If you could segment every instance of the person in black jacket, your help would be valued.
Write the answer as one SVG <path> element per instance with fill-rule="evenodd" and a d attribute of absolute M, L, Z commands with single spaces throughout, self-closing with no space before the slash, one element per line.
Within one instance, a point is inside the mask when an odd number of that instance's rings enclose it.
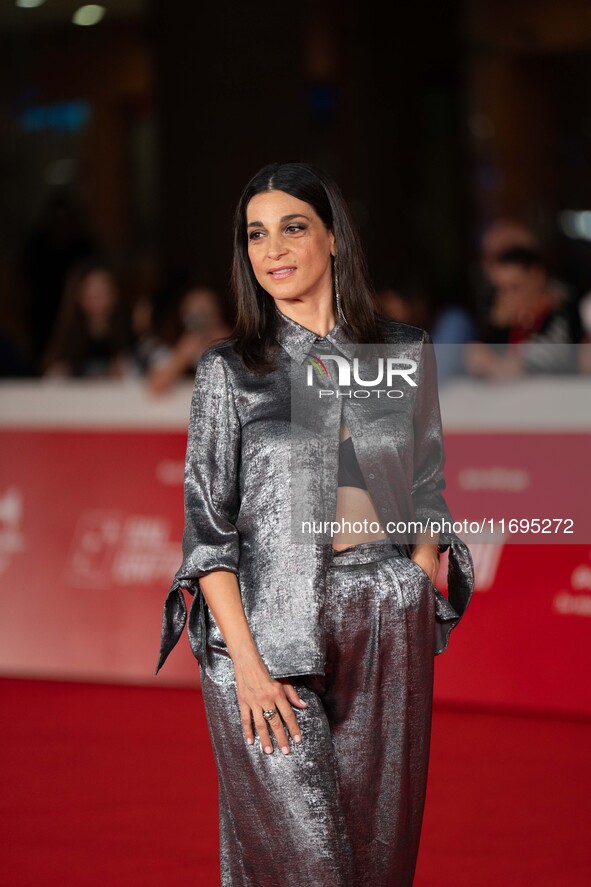
<path fill-rule="evenodd" d="M 581 326 L 575 298 L 559 281 L 550 277 L 542 256 L 537 250 L 527 247 L 515 246 L 501 253 L 490 268 L 490 276 L 495 289 L 492 305 L 487 319 L 480 334 L 480 342 L 470 345 L 465 352 L 466 366 L 473 375 L 493 379 L 511 378 L 530 373 L 560 373 L 577 371 L 577 345 L 581 335 Z"/>

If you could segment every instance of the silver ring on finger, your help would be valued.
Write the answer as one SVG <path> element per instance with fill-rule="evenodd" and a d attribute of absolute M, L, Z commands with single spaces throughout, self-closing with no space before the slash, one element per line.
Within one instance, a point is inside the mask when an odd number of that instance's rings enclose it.
<path fill-rule="evenodd" d="M 277 709 L 267 709 L 263 711 L 263 716 L 267 721 L 271 720 L 274 716 L 278 714 Z"/>

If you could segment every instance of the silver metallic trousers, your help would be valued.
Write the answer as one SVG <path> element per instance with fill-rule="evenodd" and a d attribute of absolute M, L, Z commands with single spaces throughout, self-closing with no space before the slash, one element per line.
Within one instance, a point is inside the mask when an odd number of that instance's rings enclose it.
<path fill-rule="evenodd" d="M 304 710 L 293 707 L 303 740 L 298 745 L 289 737 L 290 755 L 282 755 L 272 731 L 273 754 L 265 754 L 256 732 L 254 746 L 247 745 L 241 724 L 232 659 L 222 649 L 208 646 L 200 674 L 204 704 L 218 772 L 221 887 L 273 887 L 289 883 L 310 887 L 409 887 L 413 884 L 423 816 L 429 757 L 433 690 L 435 605 L 433 587 L 425 573 L 389 541 L 361 544 L 332 554 L 326 582 L 325 621 L 327 644 L 325 675 L 294 675 L 291 682 L 309 706 Z"/>

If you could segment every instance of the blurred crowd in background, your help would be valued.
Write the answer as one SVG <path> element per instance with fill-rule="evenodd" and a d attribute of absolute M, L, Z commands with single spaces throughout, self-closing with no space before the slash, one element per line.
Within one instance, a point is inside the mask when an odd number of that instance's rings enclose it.
<path fill-rule="evenodd" d="M 191 378 L 205 347 L 232 334 L 234 310 L 227 285 L 231 258 L 231 215 L 242 186 L 265 162 L 304 159 L 326 170 L 340 185 L 358 222 L 375 286 L 376 309 L 385 316 L 426 327 L 436 345 L 440 379 L 464 375 L 486 379 L 513 378 L 523 373 L 589 373 L 591 330 L 591 97 L 591 20 L 587 0 L 572 0 L 569 6 L 520 0 L 481 0 L 432 6 L 427 27 L 421 5 L 358 4 L 355 0 L 318 0 L 301 4 L 289 35 L 278 42 L 275 5 L 213 4 L 167 3 L 162 0 L 106 0 L 93 17 L 77 15 L 75 0 L 16 0 L 0 5 L 0 370 L 1 378 L 142 378 L 153 394 L 167 392 L 178 380 Z"/>
<path fill-rule="evenodd" d="M 0 341 L 0 366 L 2 377 L 143 378 L 153 394 L 166 393 L 178 380 L 192 377 L 202 353 L 210 344 L 232 336 L 233 313 L 229 297 L 211 286 L 206 275 L 186 268 L 164 276 L 157 270 L 133 292 L 125 291 L 125 278 L 137 281 L 138 275 L 123 275 L 106 260 L 92 233 L 92 226 L 65 191 L 58 190 L 50 195 L 39 223 L 29 232 L 22 249 L 21 265 L 23 301 L 19 336 L 3 335 Z M 591 371 L 583 357 L 587 349 L 558 347 L 591 342 L 591 292 L 578 292 L 569 282 L 554 276 L 535 233 L 514 219 L 497 219 L 481 236 L 479 261 L 472 275 L 472 290 L 454 305 L 443 305 L 437 293 L 428 291 L 418 272 L 410 281 L 380 281 L 375 290 L 375 308 L 382 316 L 427 328 L 436 346 L 459 346 L 438 348 L 440 380 L 463 374 L 498 379 L 536 372 L 567 373 Z"/>
<path fill-rule="evenodd" d="M 589 292 L 581 292 L 572 284 L 553 273 L 540 240 L 530 228 L 514 219 L 496 219 L 487 227 L 480 240 L 478 260 L 471 272 L 471 291 L 453 305 L 446 305 L 418 284 L 402 288 L 386 287 L 376 293 L 376 304 L 380 313 L 397 320 L 414 323 L 427 329 L 436 347 L 440 382 L 452 376 L 463 375 L 494 380 L 504 380 L 537 373 L 560 374 L 591 373 L 590 349 L 579 347 L 591 343 L 591 281 Z"/>
<path fill-rule="evenodd" d="M 231 334 L 232 322 L 226 301 L 205 278 L 188 269 L 177 270 L 164 279 L 157 274 L 142 275 L 139 269 L 128 269 L 124 274 L 108 260 L 92 233 L 92 225 L 81 215 L 77 202 L 59 189 L 50 196 L 38 225 L 31 230 L 22 248 L 20 290 L 24 295 L 19 326 L 21 335 L 2 334 L 0 338 L 0 371 L 3 377 L 144 378 L 154 394 L 165 392 L 179 379 L 193 376 L 202 353 L 210 344 Z M 133 280 L 132 293 L 125 289 L 126 280 Z"/>

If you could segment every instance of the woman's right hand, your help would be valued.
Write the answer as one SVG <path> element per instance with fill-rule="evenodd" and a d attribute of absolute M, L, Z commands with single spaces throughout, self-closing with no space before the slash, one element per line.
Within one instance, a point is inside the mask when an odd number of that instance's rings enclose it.
<path fill-rule="evenodd" d="M 257 654 L 250 655 L 247 660 L 234 661 L 237 692 L 242 724 L 246 740 L 250 744 L 254 743 L 253 721 L 263 749 L 270 755 L 274 750 L 270 735 L 269 728 L 273 731 L 280 749 L 285 754 L 289 754 L 289 743 L 285 727 L 295 742 L 301 742 L 301 732 L 291 705 L 304 709 L 308 707 L 308 703 L 301 699 L 293 685 L 286 678 L 276 679 L 271 677 L 261 657 Z M 263 716 L 263 710 L 276 709 L 278 713 L 268 721 Z"/>
<path fill-rule="evenodd" d="M 234 572 L 224 569 L 217 569 L 200 576 L 199 583 L 209 609 L 226 643 L 228 652 L 233 662 L 242 723 L 246 741 L 253 745 L 254 739 L 253 720 L 263 748 L 268 753 L 274 752 L 269 730 L 272 730 L 282 751 L 287 755 L 290 749 L 285 727 L 295 742 L 301 742 L 301 734 L 291 705 L 305 710 L 309 706 L 303 701 L 287 678 L 272 679 L 253 638 L 245 614 L 237 577 Z M 265 709 L 276 709 L 278 713 L 268 723 L 262 715 Z"/>

